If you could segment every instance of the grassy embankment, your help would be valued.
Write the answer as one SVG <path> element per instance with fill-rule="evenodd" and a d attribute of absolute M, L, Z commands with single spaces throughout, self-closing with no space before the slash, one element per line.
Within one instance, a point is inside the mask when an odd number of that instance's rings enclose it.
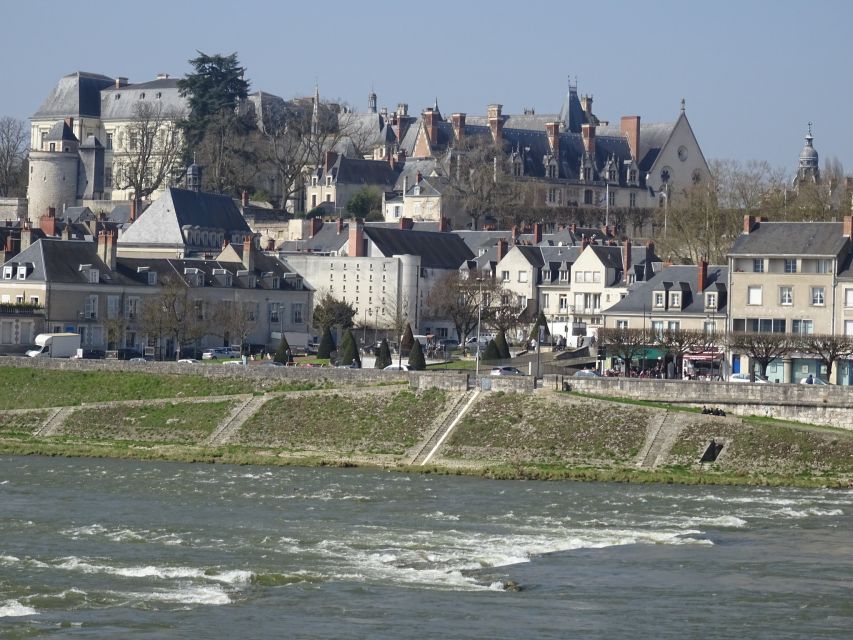
<path fill-rule="evenodd" d="M 181 402 L 162 400 L 135 407 L 83 408 L 73 411 L 56 437 L 33 437 L 48 413 L 36 410 L 25 414 L 6 414 L 0 417 L 0 452 L 241 463 L 322 465 L 373 464 L 420 472 L 482 475 L 495 478 L 568 479 L 650 482 L 819 486 L 849 486 L 853 474 L 853 432 L 762 419 L 724 420 L 687 411 L 677 415 L 684 425 L 665 467 L 638 470 L 633 463 L 644 442 L 649 421 L 663 408 L 680 410 L 660 403 L 611 401 L 565 394 L 537 395 L 485 393 L 459 424 L 432 467 L 405 467 L 405 453 L 427 436 L 436 418 L 445 412 L 456 395 L 437 390 L 418 393 L 391 389 L 373 393 L 345 393 L 299 394 L 270 399 L 233 437 L 230 444 L 212 448 L 202 444 L 237 401 Z M 103 400 L 224 395 L 250 392 L 250 381 L 209 379 L 192 376 L 174 376 L 175 381 L 148 374 L 91 374 L 83 381 L 80 373 L 13 370 L 19 374 L 37 374 L 7 377 L 0 368 L 0 407 L 57 406 L 92 401 L 93 385 L 103 384 Z M 714 464 L 698 464 L 698 459 L 711 437 L 726 443 L 725 454 Z"/>

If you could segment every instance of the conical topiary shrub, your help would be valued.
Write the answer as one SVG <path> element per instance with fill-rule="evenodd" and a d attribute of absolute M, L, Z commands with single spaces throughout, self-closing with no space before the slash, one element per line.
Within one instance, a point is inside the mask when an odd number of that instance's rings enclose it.
<path fill-rule="evenodd" d="M 501 356 L 498 350 L 495 340 L 490 340 L 487 345 L 480 358 L 484 361 L 493 361 L 500 360 Z"/>
<path fill-rule="evenodd" d="M 414 343 L 410 350 L 408 362 L 411 369 L 417 371 L 421 371 L 426 368 L 426 364 L 423 351 L 421 346 L 420 341 L 414 341 Z"/>
<path fill-rule="evenodd" d="M 355 364 L 359 369 L 361 366 L 361 361 L 356 341 L 351 331 L 347 329 L 342 338 L 340 347 L 338 351 L 339 355 L 338 364 L 344 366 L 349 366 Z"/>
<path fill-rule="evenodd" d="M 495 339 L 495 343 L 499 354 L 500 359 L 510 359 L 511 355 L 509 349 L 504 330 L 500 330 L 500 331 Z"/>
<path fill-rule="evenodd" d="M 543 311 L 541 311 L 535 323 L 532 328 L 528 340 L 536 340 L 538 343 L 539 333 L 539 327 L 542 326 L 545 328 L 544 335 L 545 337 L 545 341 L 547 341 L 550 335 L 550 333 L 545 316 Z"/>
<path fill-rule="evenodd" d="M 400 347 L 401 353 L 404 356 L 408 355 L 413 347 L 414 342 L 415 342 L 411 326 L 408 322 L 407 324 L 401 341 Z"/>
<path fill-rule="evenodd" d="M 331 330 L 328 326 L 324 331 L 318 349 L 317 357 L 321 359 L 328 359 L 331 357 L 331 353 L 335 350 L 335 345 Z"/>
<path fill-rule="evenodd" d="M 289 344 L 285 336 L 283 334 L 274 356 L 274 361 L 284 364 L 289 364 L 293 362 L 293 358 Z"/>
<path fill-rule="evenodd" d="M 391 354 L 387 339 L 383 338 L 380 345 L 375 363 L 375 368 L 380 370 L 392 364 Z"/>

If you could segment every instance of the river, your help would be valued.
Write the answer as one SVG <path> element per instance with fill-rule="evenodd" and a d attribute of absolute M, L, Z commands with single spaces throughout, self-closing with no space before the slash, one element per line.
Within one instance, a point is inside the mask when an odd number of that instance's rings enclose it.
<path fill-rule="evenodd" d="M 852 491 L 559 482 L 494 481 L 475 478 L 401 474 L 374 470 L 220 466 L 114 460 L 0 457 L 0 637 L 9 638 L 387 638 L 847 638 L 853 637 L 853 503 Z"/>

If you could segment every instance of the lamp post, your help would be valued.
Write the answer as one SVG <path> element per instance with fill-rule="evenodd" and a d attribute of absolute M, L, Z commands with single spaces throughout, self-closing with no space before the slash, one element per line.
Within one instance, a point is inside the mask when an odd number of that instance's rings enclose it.
<path fill-rule="evenodd" d="M 477 278 L 478 284 L 478 305 L 477 328 L 477 348 L 475 370 L 475 375 L 478 379 L 479 377 L 480 357 L 481 355 L 480 351 L 481 347 L 480 337 L 481 325 L 482 294 L 482 284 L 483 278 Z"/>

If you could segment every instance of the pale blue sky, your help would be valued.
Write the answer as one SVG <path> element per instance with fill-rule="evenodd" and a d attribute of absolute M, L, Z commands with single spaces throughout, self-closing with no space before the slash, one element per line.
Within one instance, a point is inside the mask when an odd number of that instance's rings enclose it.
<path fill-rule="evenodd" d="M 71 4 L 38 0 L 1 0 L 4 26 L 0 46 L 4 67 L 0 114 L 28 118 L 62 75 L 79 70 L 126 76 L 134 83 L 151 79 L 160 71 L 183 76 L 196 50 L 212 53 L 237 52 L 253 87 L 287 97 L 311 94 L 317 80 L 324 98 L 339 98 L 363 111 L 372 86 L 382 107 L 405 102 L 417 113 L 437 97 L 442 111 L 484 114 L 487 103 L 502 103 L 509 114 L 531 106 L 541 113 L 558 112 L 566 89 L 567 75 L 577 76 L 580 93 L 593 93 L 595 114 L 616 123 L 621 115 L 640 114 L 645 122 L 670 121 L 677 116 L 681 97 L 686 98 L 688 116 L 707 158 L 763 159 L 793 172 L 809 120 L 822 161 L 834 156 L 853 174 L 853 145 L 850 26 L 853 22 L 853 2 L 841 0 L 749 1 L 544 2 L 539 0 L 475 2 L 436 0 L 417 2 L 316 2 L 92 0 Z"/>

